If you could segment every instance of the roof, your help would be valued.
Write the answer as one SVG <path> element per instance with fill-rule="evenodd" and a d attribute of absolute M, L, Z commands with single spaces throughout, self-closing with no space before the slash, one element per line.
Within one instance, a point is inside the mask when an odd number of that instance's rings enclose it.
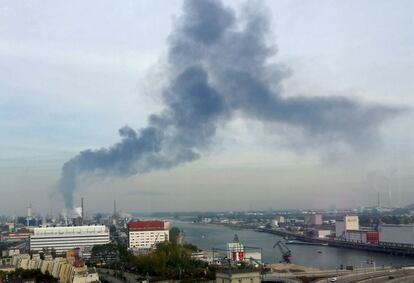
<path fill-rule="evenodd" d="M 132 221 L 128 223 L 128 230 L 131 231 L 153 231 L 164 230 L 165 225 L 165 222 L 160 220 L 153 220 L 149 221 Z"/>

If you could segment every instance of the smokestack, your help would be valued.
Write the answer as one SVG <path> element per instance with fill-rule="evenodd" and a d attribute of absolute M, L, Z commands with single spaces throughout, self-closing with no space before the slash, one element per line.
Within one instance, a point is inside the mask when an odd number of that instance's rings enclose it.
<path fill-rule="evenodd" d="M 119 129 L 120 141 L 106 148 L 84 150 L 63 164 L 59 187 L 67 208 L 72 208 L 74 193 L 80 176 L 94 175 L 97 171 L 102 176 L 126 177 L 156 170 L 165 170 L 201 158 L 214 144 L 214 139 L 218 128 L 237 116 L 262 123 L 272 129 L 274 135 L 278 135 L 284 138 L 294 146 L 300 144 L 301 149 L 310 147 L 315 150 L 334 147 L 361 152 L 371 150 L 379 139 L 379 127 L 388 119 L 402 112 L 401 108 L 383 106 L 379 104 L 371 105 L 362 104 L 345 96 L 311 96 L 307 94 L 300 96 L 285 95 L 283 81 L 290 76 L 290 69 L 277 61 L 275 57 L 278 49 L 274 42 L 269 18 L 264 7 L 256 6 L 248 7 L 240 13 L 226 6 L 219 0 L 205 0 L 201 1 L 185 0 L 183 4 L 183 13 L 176 21 L 168 40 L 166 80 L 162 93 L 163 109 L 149 116 L 147 126 L 137 131 L 128 126 Z"/>
<path fill-rule="evenodd" d="M 118 215 L 117 214 L 116 199 L 115 201 L 114 199 L 113 208 L 113 216 L 114 218 Z"/>
<path fill-rule="evenodd" d="M 30 226 L 30 221 L 32 218 L 32 206 L 30 202 L 29 205 L 27 208 L 27 215 L 26 222 L 27 226 Z"/>
<path fill-rule="evenodd" d="M 82 196 L 81 201 L 81 223 L 83 226 L 84 220 L 84 200 Z"/>
<path fill-rule="evenodd" d="M 380 196 L 380 192 L 378 192 L 377 195 L 377 208 L 380 208 L 381 207 Z"/>
<path fill-rule="evenodd" d="M 27 217 L 29 220 L 32 216 L 32 206 L 30 202 L 29 205 L 27 208 Z"/>

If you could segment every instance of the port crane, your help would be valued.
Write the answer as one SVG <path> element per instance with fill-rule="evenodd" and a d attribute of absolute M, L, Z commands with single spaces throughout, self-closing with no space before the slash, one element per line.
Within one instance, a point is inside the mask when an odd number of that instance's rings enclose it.
<path fill-rule="evenodd" d="M 278 247 L 282 255 L 283 261 L 286 263 L 291 263 L 292 255 L 291 251 L 283 242 L 279 240 L 273 245 L 273 249 L 274 248 Z"/>

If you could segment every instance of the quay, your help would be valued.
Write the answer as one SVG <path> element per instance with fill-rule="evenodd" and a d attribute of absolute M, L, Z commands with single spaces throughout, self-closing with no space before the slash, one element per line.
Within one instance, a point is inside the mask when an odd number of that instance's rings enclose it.
<path fill-rule="evenodd" d="M 388 254 L 406 256 L 414 256 L 414 245 L 393 243 L 381 242 L 378 244 L 368 244 L 357 242 L 345 241 L 341 240 L 325 239 L 314 238 L 287 231 L 283 229 L 278 229 L 258 228 L 254 231 L 273 234 L 285 237 L 289 237 L 289 239 L 293 239 L 305 242 L 331 246 L 335 247 L 351 249 L 362 250 L 373 252 L 385 253 Z"/>

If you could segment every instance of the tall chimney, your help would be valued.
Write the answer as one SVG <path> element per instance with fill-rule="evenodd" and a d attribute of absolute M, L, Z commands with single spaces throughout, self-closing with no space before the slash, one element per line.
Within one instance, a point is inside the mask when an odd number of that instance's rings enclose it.
<path fill-rule="evenodd" d="M 84 201 L 82 196 L 81 201 L 81 223 L 83 226 L 84 218 L 84 214 L 85 216 L 84 211 Z"/>
<path fill-rule="evenodd" d="M 113 215 L 115 218 L 117 214 L 116 200 L 114 200 L 114 206 L 113 210 L 114 208 Z"/>
<path fill-rule="evenodd" d="M 377 199 L 378 197 L 377 202 L 378 200 L 377 207 L 380 208 L 381 207 L 380 196 L 380 192 L 378 192 L 378 194 Z"/>

